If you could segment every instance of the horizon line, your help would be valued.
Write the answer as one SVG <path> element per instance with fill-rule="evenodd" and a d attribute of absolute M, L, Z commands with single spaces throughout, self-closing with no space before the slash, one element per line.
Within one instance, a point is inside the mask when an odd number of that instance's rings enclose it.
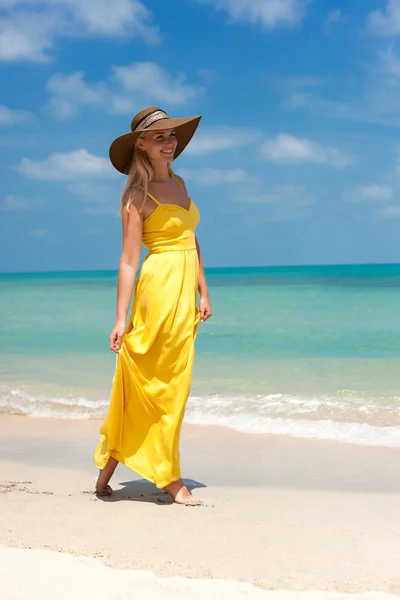
<path fill-rule="evenodd" d="M 400 262 L 369 262 L 363 263 L 321 263 L 309 264 L 271 265 L 243 265 L 231 266 L 205 267 L 206 272 L 209 271 L 227 270 L 242 269 L 293 269 L 310 268 L 333 267 L 346 267 L 391 266 L 400 265 Z M 0 276 L 7 275 L 31 275 L 72 274 L 95 273 L 118 273 L 118 268 L 114 269 L 87 269 L 53 270 L 23 271 L 0 271 Z"/>

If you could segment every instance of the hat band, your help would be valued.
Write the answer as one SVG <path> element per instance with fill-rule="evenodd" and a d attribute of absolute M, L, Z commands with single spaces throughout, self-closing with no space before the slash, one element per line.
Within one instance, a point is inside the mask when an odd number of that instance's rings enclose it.
<path fill-rule="evenodd" d="M 169 119 L 168 114 L 161 110 L 156 110 L 158 111 L 154 111 L 149 114 L 144 116 L 131 131 L 136 131 L 140 125 L 142 129 L 145 129 L 152 125 L 153 123 L 163 119 Z"/>

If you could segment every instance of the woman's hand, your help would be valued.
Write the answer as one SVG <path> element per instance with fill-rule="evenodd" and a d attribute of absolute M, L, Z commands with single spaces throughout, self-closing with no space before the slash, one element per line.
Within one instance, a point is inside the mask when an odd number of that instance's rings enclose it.
<path fill-rule="evenodd" d="M 199 311 L 200 309 L 200 322 L 202 323 L 209 319 L 212 315 L 211 307 L 210 302 L 208 297 L 201 297 L 200 300 Z"/>
<path fill-rule="evenodd" d="M 110 350 L 117 353 L 120 350 L 122 338 L 125 333 L 126 327 L 125 323 L 116 323 L 109 337 L 110 346 Z"/>

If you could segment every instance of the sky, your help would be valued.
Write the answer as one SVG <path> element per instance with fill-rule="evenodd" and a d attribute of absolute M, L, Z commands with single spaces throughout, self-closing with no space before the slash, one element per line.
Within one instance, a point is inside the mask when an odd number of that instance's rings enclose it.
<path fill-rule="evenodd" d="M 129 131 L 133 114 L 149 106 L 159 106 L 172 117 L 204 115 L 194 139 L 173 167 L 184 179 L 202 218 L 197 231 L 206 267 L 400 262 L 400 0 L 169 0 L 0 0 L 0 272 L 117 269 L 121 248 L 119 198 L 125 179 L 109 164 L 108 149 L 113 139 Z"/>

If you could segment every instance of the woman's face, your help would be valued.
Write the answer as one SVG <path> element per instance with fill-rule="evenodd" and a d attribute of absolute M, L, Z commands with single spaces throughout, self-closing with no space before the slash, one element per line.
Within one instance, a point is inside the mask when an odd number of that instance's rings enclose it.
<path fill-rule="evenodd" d="M 177 141 L 174 128 L 165 130 L 152 131 L 137 140 L 137 145 L 141 150 L 145 151 L 151 162 L 158 162 L 162 161 L 168 163 L 172 162 L 177 145 Z"/>

